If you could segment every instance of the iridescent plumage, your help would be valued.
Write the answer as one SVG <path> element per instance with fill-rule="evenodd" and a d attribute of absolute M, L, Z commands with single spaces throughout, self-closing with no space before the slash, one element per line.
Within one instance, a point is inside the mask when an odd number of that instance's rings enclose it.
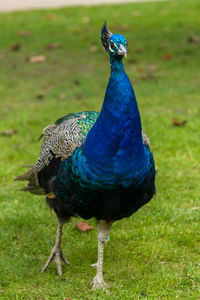
<path fill-rule="evenodd" d="M 59 221 L 56 243 L 49 258 L 42 271 L 46 269 L 52 258 L 56 261 L 59 275 L 62 275 L 61 260 L 67 262 L 62 253 L 60 243 L 63 223 L 71 217 L 78 215 L 86 219 L 94 217 L 98 220 L 98 239 L 99 247 L 97 267 L 97 273 L 93 281 L 93 287 L 101 287 L 105 285 L 103 278 L 103 247 L 108 238 L 111 224 L 115 221 L 131 215 L 151 199 L 155 193 L 155 171 L 153 155 L 150 150 L 149 140 L 142 131 L 140 116 L 135 95 L 129 79 L 124 69 L 122 59 L 127 53 L 127 41 L 121 34 L 112 34 L 104 23 L 101 35 L 102 43 L 110 56 L 111 74 L 100 114 L 96 112 L 84 112 L 66 115 L 44 129 L 44 139 L 39 157 L 35 165 L 26 173 L 18 178 L 18 180 L 29 179 L 29 185 L 23 189 L 39 195 L 42 189 L 47 196 L 47 201 L 49 205 L 57 214 Z"/>

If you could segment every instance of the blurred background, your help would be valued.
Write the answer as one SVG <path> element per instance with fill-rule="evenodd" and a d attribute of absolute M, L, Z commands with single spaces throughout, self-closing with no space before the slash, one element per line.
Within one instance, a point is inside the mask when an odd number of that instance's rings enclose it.
<path fill-rule="evenodd" d="M 78 5 L 52 9 L 53 5 L 64 6 L 68 1 L 11 1 L 0 3 L 0 184 L 0 233 L 1 239 L 0 262 L 0 299 L 188 299 L 199 299 L 200 291 L 200 269 L 199 260 L 200 238 L 199 228 L 200 212 L 199 200 L 200 180 L 200 149 L 199 145 L 200 135 L 200 5 L 199 0 L 184 0 L 126 3 L 131 1 L 112 1 L 84 6 Z M 38 139 L 44 127 L 67 113 L 88 110 L 100 110 L 110 74 L 109 57 L 102 47 L 100 37 L 101 28 L 105 20 L 113 33 L 123 34 L 128 39 L 128 57 L 123 62 L 136 94 L 144 131 L 150 138 L 157 169 L 157 197 L 130 218 L 116 223 L 111 234 L 111 240 L 105 254 L 105 279 L 110 285 L 109 293 L 91 291 L 88 286 L 88 279 L 93 277 L 94 271 L 88 266 L 96 260 L 96 230 L 86 233 L 78 232 L 75 225 L 78 220 L 74 220 L 64 229 L 63 250 L 73 264 L 73 268 L 65 268 L 62 280 L 57 277 L 55 266 L 51 265 L 45 274 L 39 275 L 40 267 L 44 262 L 54 241 L 56 217 L 47 207 L 43 197 L 36 197 L 19 191 L 23 184 L 12 180 L 24 171 L 20 165 L 34 163 L 40 150 L 40 143 Z M 95 225 L 95 220 L 89 220 L 90 225 Z M 43 8 L 29 10 L 38 6 Z"/>
<path fill-rule="evenodd" d="M 125 3 L 134 2 L 138 2 L 159 1 L 163 1 L 161 0 L 27 0 L 8 0 L 8 1 L 0 3 L 0 11 L 23 10 L 31 9 L 36 8 L 46 8 L 66 6 L 83 5 L 89 5 L 108 4 Z"/>

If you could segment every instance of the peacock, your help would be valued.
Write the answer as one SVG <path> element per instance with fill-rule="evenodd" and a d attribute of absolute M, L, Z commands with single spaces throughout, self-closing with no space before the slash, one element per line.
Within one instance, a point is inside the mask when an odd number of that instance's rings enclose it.
<path fill-rule="evenodd" d="M 43 141 L 38 159 L 34 165 L 29 165 L 30 169 L 24 174 L 16 178 L 16 180 L 29 180 L 28 185 L 22 189 L 38 195 L 45 194 L 48 205 L 54 210 L 58 218 L 56 241 L 49 257 L 41 272 L 44 272 L 52 260 L 56 262 L 58 274 L 62 276 L 62 260 L 68 265 L 70 264 L 63 254 L 61 248 L 62 225 L 74 216 L 79 216 L 84 219 L 97 218 L 98 257 L 96 265 L 97 272 L 92 282 L 94 288 L 106 287 L 103 277 L 103 257 L 104 245 L 109 239 L 109 232 L 114 221 L 129 217 L 141 207 L 152 199 L 155 193 L 155 169 L 153 155 L 150 149 L 150 143 L 148 138 L 142 131 L 140 116 L 134 92 L 129 79 L 124 69 L 122 59 L 127 56 L 127 39 L 120 34 L 112 34 L 105 22 L 101 30 L 101 41 L 110 58 L 111 72 L 101 112 L 87 111 L 69 114 L 59 119 L 55 123 L 43 129 Z"/>

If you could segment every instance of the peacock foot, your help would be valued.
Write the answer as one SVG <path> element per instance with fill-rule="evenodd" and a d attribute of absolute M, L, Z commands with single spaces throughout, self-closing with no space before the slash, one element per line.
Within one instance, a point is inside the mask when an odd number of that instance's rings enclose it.
<path fill-rule="evenodd" d="M 97 269 L 97 262 L 93 264 L 91 264 L 91 267 L 96 267 Z"/>
<path fill-rule="evenodd" d="M 66 265 L 71 266 L 71 265 L 64 256 L 60 247 L 58 246 L 54 246 L 48 259 L 46 263 L 42 269 L 41 272 L 42 273 L 46 270 L 49 264 L 54 260 L 57 266 L 57 271 L 59 276 L 63 275 L 62 274 L 62 261 L 64 261 Z"/>
<path fill-rule="evenodd" d="M 93 278 L 92 283 L 92 289 L 107 289 L 108 285 L 104 282 L 103 278 L 97 275 Z"/>

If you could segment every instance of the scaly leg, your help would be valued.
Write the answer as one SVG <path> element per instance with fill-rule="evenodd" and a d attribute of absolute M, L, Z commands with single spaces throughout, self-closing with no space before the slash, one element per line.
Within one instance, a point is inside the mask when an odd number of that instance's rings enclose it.
<path fill-rule="evenodd" d="M 92 282 L 92 286 L 94 290 L 95 289 L 106 287 L 108 285 L 104 282 L 103 277 L 103 259 L 104 243 L 108 241 L 109 239 L 109 232 L 112 224 L 111 222 L 109 223 L 103 220 L 100 220 L 98 223 L 98 259 L 97 263 L 92 266 L 97 266 L 97 272 Z"/>
<path fill-rule="evenodd" d="M 61 243 L 62 229 L 64 222 L 60 220 L 58 220 L 58 225 L 57 229 L 56 240 L 55 244 L 47 261 L 43 268 L 42 267 L 41 273 L 43 273 L 47 268 L 51 261 L 53 260 L 56 262 L 58 274 L 60 277 L 62 274 L 62 264 L 61 266 L 62 259 L 67 265 L 71 265 L 66 259 L 63 254 L 61 248 Z"/>

